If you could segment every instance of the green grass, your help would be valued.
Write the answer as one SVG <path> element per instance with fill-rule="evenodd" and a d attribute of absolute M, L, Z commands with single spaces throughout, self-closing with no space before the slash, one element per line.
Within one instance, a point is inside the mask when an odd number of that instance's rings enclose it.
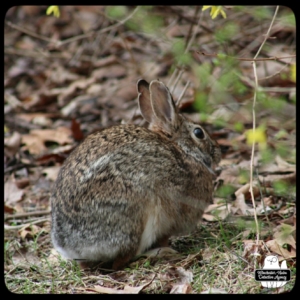
<path fill-rule="evenodd" d="M 177 269 L 181 267 L 185 270 L 193 272 L 193 280 L 191 284 L 193 293 L 276 293 L 276 289 L 270 290 L 262 289 L 259 283 L 254 280 L 254 262 L 243 260 L 242 233 L 245 229 L 244 226 L 239 226 L 224 222 L 202 223 L 193 234 L 180 237 L 173 237 L 170 241 L 170 246 L 178 253 L 171 253 L 166 256 L 158 257 L 140 257 L 123 270 L 115 272 L 108 272 L 100 269 L 88 270 L 81 270 L 75 262 L 65 260 L 59 256 L 50 255 L 52 248 L 49 235 L 40 235 L 40 239 L 23 242 L 15 238 L 5 241 L 5 282 L 8 289 L 13 293 L 26 294 L 35 294 L 84 293 L 94 293 L 91 289 L 98 285 L 118 289 L 123 289 L 125 285 L 140 286 L 152 280 L 151 284 L 143 289 L 141 293 L 170 293 L 173 286 L 178 280 Z M 295 281 L 295 268 L 292 272 L 292 280 L 286 284 L 281 292 L 291 290 Z"/>

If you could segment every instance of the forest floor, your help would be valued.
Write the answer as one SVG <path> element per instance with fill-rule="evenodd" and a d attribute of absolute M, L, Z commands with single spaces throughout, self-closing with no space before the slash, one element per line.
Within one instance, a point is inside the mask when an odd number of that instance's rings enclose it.
<path fill-rule="evenodd" d="M 225 7 L 226 19 L 219 15 L 213 20 L 207 10 L 191 6 L 126 7 L 84 6 L 60 6 L 60 18 L 46 14 L 47 6 L 15 6 L 8 11 L 5 18 L 4 47 L 5 122 L 4 127 L 4 267 L 6 288 L 13 293 L 228 293 L 284 293 L 292 290 L 295 284 L 296 270 L 296 120 L 295 80 L 296 27 L 293 12 L 286 7 L 254 7 Z M 122 271 L 100 269 L 81 270 L 75 262 L 65 260 L 54 249 L 50 239 L 51 213 L 49 198 L 60 167 L 70 152 L 90 133 L 116 124 L 129 123 L 147 126 L 138 110 L 136 82 L 141 78 L 148 80 L 159 79 L 168 86 L 183 113 L 204 125 L 222 149 L 222 159 L 218 168 L 213 201 L 206 211 L 196 231 L 189 235 L 171 238 L 168 247 L 150 251 L 137 258 Z M 264 268 L 265 259 L 270 255 L 278 258 L 280 264 L 285 261 L 291 273 L 291 280 L 281 287 L 267 289 L 254 279 L 254 270 Z M 256 144 L 252 155 L 251 135 L 254 115 L 256 122 Z M 250 175 L 251 158 L 253 162 L 253 181 Z M 254 67 L 252 60 L 259 51 Z M 253 187 L 253 198 L 248 190 Z"/>

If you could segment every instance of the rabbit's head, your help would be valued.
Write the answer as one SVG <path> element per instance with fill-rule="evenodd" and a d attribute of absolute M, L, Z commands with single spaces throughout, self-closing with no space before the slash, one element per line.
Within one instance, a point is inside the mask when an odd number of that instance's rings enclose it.
<path fill-rule="evenodd" d="M 142 114 L 146 121 L 150 124 L 149 129 L 166 136 L 180 147 L 186 155 L 192 157 L 207 167 L 207 168 L 212 174 L 212 164 L 217 165 L 221 158 L 221 152 L 219 146 L 216 141 L 212 140 L 206 130 L 200 125 L 188 120 L 186 117 L 179 113 L 169 90 L 161 81 L 155 80 L 151 81 L 150 85 L 144 80 L 138 80 L 137 87 L 139 95 L 139 106 Z"/>

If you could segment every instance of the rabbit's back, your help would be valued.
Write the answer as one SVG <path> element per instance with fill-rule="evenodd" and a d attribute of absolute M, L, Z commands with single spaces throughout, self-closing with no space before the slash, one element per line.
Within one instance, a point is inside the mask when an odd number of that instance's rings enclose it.
<path fill-rule="evenodd" d="M 52 206 L 52 236 L 54 244 L 67 257 L 75 259 L 82 258 L 97 260 L 107 260 L 115 257 L 121 246 L 122 251 L 126 252 L 128 246 L 136 243 L 139 253 L 156 241 L 157 237 L 166 233 L 176 233 L 176 228 L 186 228 L 184 232 L 190 230 L 189 215 L 184 226 L 184 209 L 189 210 L 194 214 L 202 214 L 202 209 L 198 212 L 188 204 L 181 203 L 187 199 L 187 189 L 186 178 L 190 178 L 189 182 L 192 186 L 193 175 L 183 158 L 180 150 L 164 136 L 134 125 L 123 125 L 97 132 L 91 135 L 70 154 L 61 170 L 55 186 L 51 200 Z M 199 199 L 189 199 L 194 203 Z"/>

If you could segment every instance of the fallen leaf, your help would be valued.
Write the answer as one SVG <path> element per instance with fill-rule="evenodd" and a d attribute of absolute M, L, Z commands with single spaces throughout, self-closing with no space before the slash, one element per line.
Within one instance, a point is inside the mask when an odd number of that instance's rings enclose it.
<path fill-rule="evenodd" d="M 60 260 L 59 258 L 61 257 L 59 253 L 58 253 L 56 249 L 52 248 L 49 255 L 47 259 L 47 263 L 50 262 L 51 262 L 51 265 L 58 265 Z"/>
<path fill-rule="evenodd" d="M 22 140 L 21 134 L 17 132 L 13 132 L 11 136 L 9 137 L 5 137 L 4 141 L 5 149 L 5 155 L 12 157 L 17 153 L 20 147 L 21 143 L 21 138 Z"/>
<path fill-rule="evenodd" d="M 266 246 L 273 252 L 280 255 L 281 256 L 285 258 L 283 259 L 295 258 L 296 256 L 296 250 L 293 248 L 291 248 L 291 251 L 289 251 L 278 244 L 276 240 L 270 240 L 266 242 Z"/>
<path fill-rule="evenodd" d="M 212 221 L 225 220 L 230 213 L 231 207 L 232 206 L 230 203 L 226 204 L 222 203 L 220 204 L 212 204 L 208 206 L 203 215 L 202 218 L 208 221 Z M 206 214 L 210 212 L 212 214 Z"/>
<path fill-rule="evenodd" d="M 51 80 L 53 84 L 57 85 L 58 86 L 63 84 L 67 82 L 74 81 L 79 79 L 79 76 L 75 73 L 70 71 L 64 67 L 63 67 L 60 65 L 56 65 L 56 67 L 52 69 L 48 76 L 48 80 Z"/>
<path fill-rule="evenodd" d="M 278 226 L 277 226 L 275 230 L 274 237 L 277 243 L 281 246 L 285 245 L 283 244 L 288 244 L 292 246 L 295 250 L 296 248 L 296 243 L 293 235 L 295 235 L 296 231 L 296 230 L 295 226 L 291 226 L 286 224 L 282 224 Z"/>
<path fill-rule="evenodd" d="M 32 266 L 38 266 L 41 264 L 41 260 L 40 257 L 37 256 L 37 252 L 35 251 L 31 251 L 27 248 L 26 250 L 25 247 L 21 250 L 23 251 L 18 251 L 12 256 L 13 264 L 13 265 L 26 270 L 31 270 L 32 272 Z M 47 267 L 49 267 L 48 264 Z"/>
<path fill-rule="evenodd" d="M 4 213 L 13 214 L 15 211 L 15 209 L 5 204 L 4 205 Z"/>
<path fill-rule="evenodd" d="M 296 170 L 296 165 L 288 163 L 282 159 L 279 155 L 276 155 L 275 160 L 276 161 L 268 164 L 265 164 L 260 167 L 259 168 L 259 173 L 264 173 L 262 172 L 269 173 L 277 173 L 295 172 Z"/>
<path fill-rule="evenodd" d="M 98 81 L 98 82 L 104 79 L 105 78 L 117 78 L 122 77 L 126 75 L 126 68 L 121 65 L 112 65 L 110 66 L 105 67 L 107 68 L 102 68 L 96 69 L 92 72 L 91 77 L 92 79 L 93 77 L 94 81 Z"/>
<path fill-rule="evenodd" d="M 265 251 L 263 247 L 263 243 L 265 243 L 261 240 L 259 240 L 258 243 L 256 241 L 252 240 L 243 240 L 244 248 L 242 256 L 243 257 L 248 261 L 250 262 L 254 260 L 253 259 L 254 257 L 256 261 L 261 262 L 262 262 L 263 254 Z"/>
<path fill-rule="evenodd" d="M 172 290 L 171 288 L 170 294 L 176 294 L 185 293 L 183 294 L 191 293 L 192 289 L 191 285 L 190 284 L 193 280 L 193 274 L 192 272 L 181 267 L 179 267 L 175 269 L 175 270 L 179 279 L 177 283 L 173 285 Z"/>
<path fill-rule="evenodd" d="M 26 237 L 30 237 L 32 238 L 34 237 L 42 231 L 44 229 L 36 225 L 32 224 L 28 224 L 26 225 L 17 232 L 24 241 Z"/>
<path fill-rule="evenodd" d="M 252 215 L 254 211 L 254 209 L 249 206 L 245 203 L 245 197 L 243 193 L 239 193 L 239 194 L 236 198 L 236 199 L 233 204 L 232 211 L 235 213 L 239 212 L 237 213 L 244 215 Z"/>
<path fill-rule="evenodd" d="M 31 154 L 35 154 L 37 155 L 43 152 L 47 151 L 47 149 L 44 142 L 48 141 L 55 142 L 61 145 L 69 144 L 73 142 L 71 138 L 70 137 L 72 134 L 70 129 L 66 127 L 59 127 L 56 129 L 50 129 L 38 130 L 40 129 L 31 130 L 30 133 L 22 136 L 22 143 L 26 145 L 24 147 L 23 145 L 23 150 L 28 150 Z"/>
<path fill-rule="evenodd" d="M 122 289 L 110 288 L 97 285 L 92 288 L 88 288 L 88 290 L 93 290 L 99 293 L 108 294 L 137 294 L 143 289 L 147 286 L 151 284 L 155 277 L 156 276 L 154 276 L 151 281 L 145 284 L 140 286 L 134 287 L 127 285 L 124 286 L 124 289 Z"/>
<path fill-rule="evenodd" d="M 275 183 L 273 182 L 281 181 L 286 182 L 291 184 L 295 184 L 296 182 L 296 172 L 288 174 L 271 174 L 264 176 L 259 175 L 259 180 L 265 184 L 263 185 L 271 185 Z M 270 189 L 267 191 L 271 192 L 272 190 Z"/>
<path fill-rule="evenodd" d="M 162 247 L 158 248 L 152 249 L 142 254 L 141 256 L 145 256 L 149 258 L 152 257 L 162 257 L 178 253 L 177 251 L 169 247 Z"/>
<path fill-rule="evenodd" d="M 217 219 L 215 216 L 208 214 L 204 213 L 202 217 L 203 219 L 209 222 L 213 222 L 218 220 Z"/>
<path fill-rule="evenodd" d="M 172 290 L 171 288 L 170 294 L 190 294 L 192 292 L 192 288 L 190 284 L 185 283 L 183 284 L 177 284 L 173 285 Z"/>
<path fill-rule="evenodd" d="M 76 141 L 81 141 L 84 137 L 83 133 L 82 132 L 80 127 L 80 123 L 79 123 L 73 118 L 72 117 L 71 131 L 72 129 L 73 136 Z"/>
<path fill-rule="evenodd" d="M 212 288 L 210 289 L 202 292 L 199 294 L 228 294 L 228 292 L 227 292 L 223 289 L 216 288 Z"/>
<path fill-rule="evenodd" d="M 23 190 L 19 189 L 13 181 L 9 180 L 10 181 L 5 182 L 4 189 L 4 200 L 5 204 L 9 206 L 10 205 L 21 200 L 23 196 L 24 192 Z"/>
<path fill-rule="evenodd" d="M 43 169 L 42 173 L 47 175 L 45 176 L 52 181 L 55 181 L 58 175 L 59 171 L 61 167 L 59 166 L 52 166 L 54 167 L 50 167 Z"/>

